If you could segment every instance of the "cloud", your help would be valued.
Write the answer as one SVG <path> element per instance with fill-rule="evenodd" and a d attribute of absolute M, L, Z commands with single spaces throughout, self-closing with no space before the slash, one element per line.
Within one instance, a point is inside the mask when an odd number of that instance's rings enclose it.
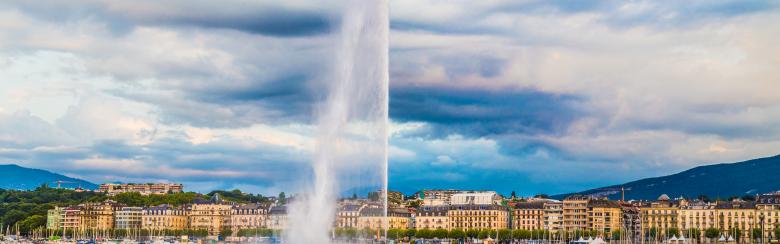
<path fill-rule="evenodd" d="M 395 88 L 391 91 L 390 114 L 393 119 L 402 122 L 416 121 L 428 123 L 431 127 L 431 135 L 437 137 L 455 134 L 470 136 L 483 136 L 498 135 L 506 133 L 525 133 L 530 134 L 547 133 L 554 134 L 566 129 L 569 123 L 578 116 L 577 104 L 581 99 L 573 96 L 552 94 L 530 90 L 498 90 L 455 88 L 424 86 L 416 87 L 411 86 Z"/>
<path fill-rule="evenodd" d="M 124 33 L 140 25 L 180 26 L 186 27 L 228 29 L 254 34 L 284 37 L 308 36 L 325 34 L 330 32 L 333 19 L 331 9 L 319 7 L 311 7 L 302 8 L 302 5 L 288 4 L 281 4 L 268 1 L 233 1 L 225 2 L 197 1 L 169 1 L 163 2 L 147 1 L 120 2 L 96 0 L 84 0 L 82 1 L 54 1 L 44 5 L 22 1 L 9 1 L 0 6 L 27 12 L 40 19 L 58 22 L 77 21 L 81 19 L 96 18 L 103 19 L 115 33 Z"/>
<path fill-rule="evenodd" d="M 566 192 L 668 173 L 706 163 L 736 161 L 775 154 L 780 142 L 780 107 L 777 64 L 778 4 L 770 1 L 497 1 L 397 1 L 391 1 L 390 186 L 408 192 L 424 188 L 491 188 L 505 192 L 513 190 L 526 194 Z M 341 3 L 327 5 L 306 1 L 107 1 L 97 0 L 36 2 L 11 0 L 0 5 L 0 129 L 0 159 L 53 170 L 99 182 L 112 181 L 180 181 L 199 191 L 228 187 L 268 192 L 293 189 L 297 179 L 306 179 L 316 132 L 312 117 L 333 69 Z"/>

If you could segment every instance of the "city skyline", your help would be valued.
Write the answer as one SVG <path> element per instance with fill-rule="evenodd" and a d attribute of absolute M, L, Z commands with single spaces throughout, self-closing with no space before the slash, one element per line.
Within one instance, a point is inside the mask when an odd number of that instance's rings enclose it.
<path fill-rule="evenodd" d="M 706 164 L 732 162 L 777 155 L 780 141 L 780 74 L 777 41 L 780 37 L 778 4 L 771 1 L 614 1 L 592 2 L 552 1 L 398 1 L 390 1 L 390 137 L 389 188 L 406 192 L 415 189 L 489 189 L 521 195 L 569 193 L 649 177 L 665 175 Z M 197 192 L 234 188 L 257 193 L 294 192 L 312 157 L 316 127 L 312 123 L 316 103 L 324 98 L 318 92 L 330 71 L 334 31 L 338 26 L 340 8 L 306 1 L 164 1 L 55 1 L 45 5 L 13 0 L 0 3 L 0 145 L 0 162 L 45 169 L 94 182 L 178 182 Z"/>

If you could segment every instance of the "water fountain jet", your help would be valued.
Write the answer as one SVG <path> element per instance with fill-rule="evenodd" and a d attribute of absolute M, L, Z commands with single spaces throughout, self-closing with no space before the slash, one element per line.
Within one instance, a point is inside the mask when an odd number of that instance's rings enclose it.
<path fill-rule="evenodd" d="M 324 243 L 331 243 L 331 231 L 334 222 L 337 198 L 347 190 L 380 190 L 385 216 L 387 212 L 387 171 L 389 79 L 388 68 L 389 62 L 388 53 L 389 17 L 387 0 L 350 0 L 345 4 L 346 8 L 342 17 L 332 78 L 326 85 L 327 98 L 317 109 L 318 132 L 315 154 L 312 164 L 315 180 L 289 208 L 289 225 L 285 237 L 287 242 L 295 244 Z M 384 228 L 388 226 L 385 217 Z"/>

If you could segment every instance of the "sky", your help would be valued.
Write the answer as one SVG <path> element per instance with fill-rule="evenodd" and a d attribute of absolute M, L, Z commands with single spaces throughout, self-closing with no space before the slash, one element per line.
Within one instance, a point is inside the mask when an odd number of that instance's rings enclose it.
<path fill-rule="evenodd" d="M 489 189 L 521 195 L 565 193 L 671 173 L 706 164 L 740 161 L 780 154 L 780 23 L 780 5 L 776 1 L 712 0 L 676 1 L 390 0 L 390 188 L 408 193 L 431 188 Z M 48 1 L 7 0 L 0 2 L 0 162 L 45 169 L 95 182 L 181 182 L 187 190 L 237 189 L 264 194 L 292 191 L 301 171 L 308 167 L 316 140 L 313 114 L 325 95 L 320 92 L 332 64 L 334 44 L 345 3 L 310 1 L 231 0 L 227 1 L 185 0 L 157 1 L 60 0 Z"/>

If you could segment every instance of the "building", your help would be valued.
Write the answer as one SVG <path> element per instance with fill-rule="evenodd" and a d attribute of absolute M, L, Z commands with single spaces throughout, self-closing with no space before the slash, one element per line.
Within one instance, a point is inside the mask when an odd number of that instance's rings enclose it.
<path fill-rule="evenodd" d="M 449 206 L 421 206 L 415 216 L 414 223 L 416 229 L 442 229 L 451 230 L 451 225 L 450 227 L 448 212 L 450 208 Z"/>
<path fill-rule="evenodd" d="M 487 205 L 452 205 L 448 213 L 450 228 L 455 229 L 467 230 L 468 229 L 504 229 L 508 228 L 509 218 L 509 211 L 507 207 L 493 204 Z"/>
<path fill-rule="evenodd" d="M 222 229 L 230 227 L 231 216 L 230 216 L 233 206 L 228 204 L 217 203 L 220 201 L 196 201 L 196 203 L 191 205 L 189 209 L 189 214 L 188 218 L 190 229 L 199 230 L 207 230 L 210 235 L 215 236 L 219 234 Z"/>
<path fill-rule="evenodd" d="M 669 229 L 678 227 L 678 222 L 679 208 L 666 194 L 662 194 L 656 201 L 643 203 L 640 206 L 640 214 L 642 230 L 642 233 L 650 233 L 654 232 L 660 234 L 667 233 Z"/>
<path fill-rule="evenodd" d="M 71 207 L 67 207 L 62 210 L 61 221 L 61 226 L 63 229 L 70 230 L 81 229 L 80 223 L 81 225 L 80 217 L 81 219 L 82 207 L 80 206 L 73 206 Z"/>
<path fill-rule="evenodd" d="M 469 192 L 462 192 L 456 193 L 451 196 L 450 203 L 452 205 L 468 205 L 466 204 L 475 205 L 479 205 L 496 204 L 500 203 L 500 197 L 496 192 L 492 191 L 471 191 Z"/>
<path fill-rule="evenodd" d="M 622 212 L 621 207 L 617 202 L 604 199 L 605 200 L 594 200 L 596 199 L 588 201 L 588 222 L 587 220 L 589 230 L 602 234 L 606 238 L 611 238 L 613 232 L 619 232 L 622 228 Z"/>
<path fill-rule="evenodd" d="M 99 203 L 88 203 L 80 204 L 81 210 L 79 217 L 79 227 L 82 229 L 91 229 L 106 230 L 114 228 L 115 220 L 115 212 L 125 206 L 109 200 Z"/>
<path fill-rule="evenodd" d="M 780 228 L 780 192 L 774 192 L 774 193 L 759 195 L 756 200 L 756 206 L 758 218 L 758 228 L 762 228 L 762 239 L 767 240 L 775 234 L 774 231 L 776 228 Z"/>
<path fill-rule="evenodd" d="M 142 221 L 143 209 L 142 207 L 122 207 L 116 211 L 115 216 L 115 229 L 140 229 L 142 225 Z"/>
<path fill-rule="evenodd" d="M 343 228 L 358 228 L 358 219 L 360 215 L 360 211 L 367 205 L 361 204 L 343 204 L 337 212 L 336 227 Z"/>
<path fill-rule="evenodd" d="M 260 204 L 253 203 L 255 204 L 247 204 L 238 206 L 234 206 L 231 212 L 230 218 L 231 218 L 230 224 L 233 231 L 237 231 L 243 229 L 253 229 L 262 228 L 266 227 L 267 207 Z"/>
<path fill-rule="evenodd" d="M 385 229 L 385 221 L 387 221 L 388 227 L 390 229 L 407 229 L 411 227 L 411 214 L 407 209 L 401 208 L 390 208 L 387 212 L 387 218 L 385 218 L 385 211 L 383 207 L 377 206 L 368 206 L 361 209 L 358 219 L 358 229 L 369 229 L 376 230 Z"/>
<path fill-rule="evenodd" d="M 549 200 L 544 202 L 543 229 L 552 232 L 557 232 L 563 228 L 563 206 L 562 202 L 553 200 Z"/>
<path fill-rule="evenodd" d="M 175 208 L 170 205 L 165 204 L 143 209 L 142 216 L 142 228 L 149 230 L 182 230 L 188 228 L 188 214 L 186 208 Z"/>
<path fill-rule="evenodd" d="M 286 206 L 272 206 L 268 211 L 268 220 L 266 225 L 268 229 L 277 230 L 283 230 L 287 228 L 287 210 Z"/>
<path fill-rule="evenodd" d="M 512 229 L 532 230 L 539 230 L 544 229 L 544 218 L 545 214 L 544 201 L 535 201 L 533 202 L 519 202 L 512 205 L 514 209 L 513 212 Z"/>
<path fill-rule="evenodd" d="M 143 195 L 158 194 L 178 193 L 183 192 L 183 184 L 163 183 L 156 183 L 134 184 L 131 183 L 127 184 L 120 184 L 108 183 L 106 184 L 102 184 L 98 187 L 100 192 L 104 192 L 111 196 L 121 193 L 130 192 L 137 192 Z"/>
<path fill-rule="evenodd" d="M 717 219 L 717 228 L 723 231 L 725 236 L 734 238 L 743 242 L 751 240 L 752 229 L 759 228 L 759 222 L 756 207 L 754 202 L 749 202 L 738 200 L 727 202 L 720 202 L 715 205 Z"/>
<path fill-rule="evenodd" d="M 588 214 L 588 203 L 591 198 L 587 196 L 579 195 L 573 195 L 564 199 L 562 203 L 563 213 L 563 230 L 568 233 L 572 233 L 576 231 L 588 230 L 587 216 Z"/>
<path fill-rule="evenodd" d="M 47 229 L 58 229 L 62 227 L 62 221 L 64 208 L 60 207 L 56 207 L 53 209 L 51 209 L 47 211 Z"/>
<path fill-rule="evenodd" d="M 408 229 L 414 227 L 412 219 L 412 213 L 408 209 L 404 208 L 390 208 L 387 213 L 388 229 Z"/>
<path fill-rule="evenodd" d="M 462 191 L 456 190 L 424 190 L 418 193 L 420 198 L 423 202 L 423 205 L 430 206 L 449 205 L 451 200 L 451 196 Z"/>

